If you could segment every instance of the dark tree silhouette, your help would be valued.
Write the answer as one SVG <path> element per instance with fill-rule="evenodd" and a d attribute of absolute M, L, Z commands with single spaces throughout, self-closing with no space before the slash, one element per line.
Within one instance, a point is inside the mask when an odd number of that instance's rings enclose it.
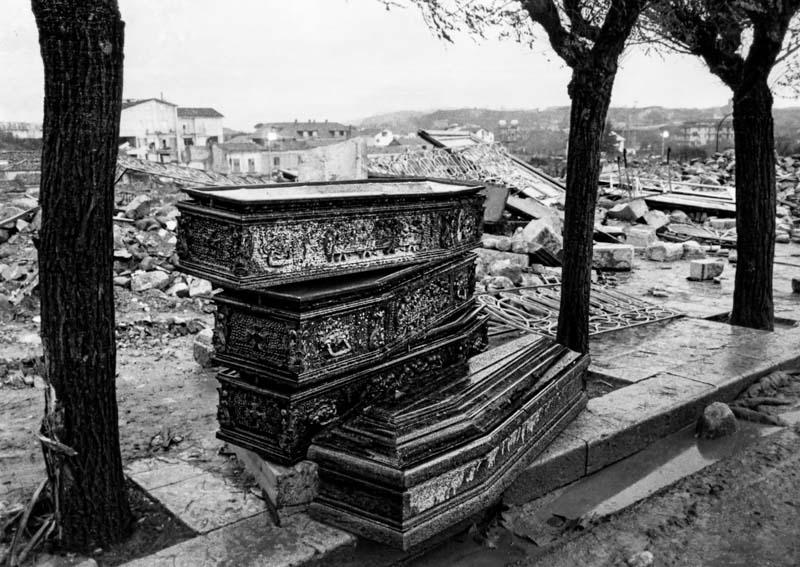
<path fill-rule="evenodd" d="M 800 6 L 800 0 L 676 0 L 654 3 L 647 19 L 649 25 L 670 47 L 701 57 L 712 72 L 730 88 L 733 94 L 733 122 L 736 164 L 737 238 L 738 259 L 732 310 L 730 320 L 732 324 L 767 330 L 774 329 L 773 284 L 773 267 L 776 205 L 774 124 L 772 115 L 773 97 L 769 82 L 771 70 L 782 59 L 797 53 L 800 36 L 790 25 Z"/>
<path fill-rule="evenodd" d="M 112 279 L 114 183 L 121 104 L 124 30 L 116 0 L 32 0 L 32 6 L 38 28 L 45 83 L 41 194 L 42 220 L 39 249 L 42 333 L 47 388 L 45 416 L 42 423 L 42 443 L 56 508 L 56 524 L 61 545 L 69 549 L 89 550 L 115 542 L 126 536 L 132 523 L 120 453 L 115 382 L 115 317 Z"/>
<path fill-rule="evenodd" d="M 420 8 L 427 23 L 444 39 L 452 40 L 453 32 L 460 29 L 483 35 L 493 29 L 499 30 L 500 35 L 522 41 L 530 40 L 532 23 L 542 27 L 547 34 L 552 49 L 573 70 L 568 90 L 571 101 L 570 125 L 568 145 L 561 303 L 556 341 L 574 350 L 586 353 L 589 348 L 589 301 L 591 285 L 592 241 L 595 208 L 600 170 L 600 149 L 619 58 L 633 33 L 638 19 L 649 0 L 536 0 L 475 2 L 471 0 L 453 0 L 447 3 L 436 0 L 407 0 Z"/>

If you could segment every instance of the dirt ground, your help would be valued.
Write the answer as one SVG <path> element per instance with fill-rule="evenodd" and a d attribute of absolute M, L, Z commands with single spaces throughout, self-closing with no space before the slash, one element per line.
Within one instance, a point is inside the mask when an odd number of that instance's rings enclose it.
<path fill-rule="evenodd" d="M 606 519 L 578 537 L 533 560 L 521 561 L 516 565 L 558 567 L 654 566 L 663 567 L 703 566 L 708 567 L 744 567 L 767 566 L 793 567 L 800 564 L 800 427 L 795 426 L 768 437 L 734 457 L 720 462 L 621 512 Z M 646 552 L 652 553 L 652 563 L 644 562 Z"/>

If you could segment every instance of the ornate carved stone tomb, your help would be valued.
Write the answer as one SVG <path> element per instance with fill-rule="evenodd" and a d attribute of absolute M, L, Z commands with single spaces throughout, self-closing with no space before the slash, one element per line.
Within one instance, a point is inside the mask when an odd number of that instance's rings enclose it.
<path fill-rule="evenodd" d="M 365 404 L 394 398 L 398 392 L 416 391 L 431 379 L 454 379 L 466 375 L 468 357 L 481 351 L 486 345 L 486 319 L 474 309 L 430 331 L 409 344 L 406 350 L 357 372 L 348 372 L 299 389 L 280 387 L 266 374 L 223 370 L 218 374 L 220 402 L 218 412 L 219 438 L 262 455 L 279 464 L 290 465 L 304 459 L 313 436 Z"/>
<path fill-rule="evenodd" d="M 374 540 L 407 549 L 466 519 L 496 501 L 505 488 L 586 405 L 583 379 L 589 360 L 545 338 L 529 335 L 471 359 L 469 375 L 459 378 L 431 376 L 427 386 L 410 392 L 398 402 L 375 405 L 317 437 L 308 454 L 319 466 L 320 494 L 311 507 L 312 515 Z"/>
<path fill-rule="evenodd" d="M 256 289 L 275 285 L 447 258 L 475 247 L 480 236 L 482 217 L 482 197 L 478 196 L 481 187 L 421 179 L 398 180 L 373 180 L 195 189 L 184 190 L 192 199 L 178 204 L 181 215 L 177 246 L 182 270 L 210 280 L 229 289 Z"/>
<path fill-rule="evenodd" d="M 409 342 L 456 314 L 474 309 L 473 297 L 475 278 L 474 255 L 462 254 L 454 259 L 401 268 L 392 268 L 307 282 L 287 284 L 256 292 L 226 292 L 215 297 L 218 308 L 214 338 L 215 359 L 220 364 L 249 373 L 259 373 L 268 377 L 272 383 L 294 388 L 314 383 L 344 372 L 353 372 L 407 347 Z"/>

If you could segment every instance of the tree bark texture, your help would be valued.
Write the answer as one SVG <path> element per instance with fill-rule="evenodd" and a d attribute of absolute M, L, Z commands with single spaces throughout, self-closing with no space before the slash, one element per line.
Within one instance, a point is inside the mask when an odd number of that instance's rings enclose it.
<path fill-rule="evenodd" d="M 766 330 L 774 330 L 773 279 L 773 265 L 776 222 L 776 191 L 774 137 L 774 127 L 772 115 L 773 98 L 767 83 L 769 68 L 764 74 L 756 81 L 743 81 L 743 85 L 734 90 L 733 105 L 733 121 L 735 140 L 735 152 L 737 240 L 738 255 L 732 311 L 730 319 L 731 324 Z"/>
<path fill-rule="evenodd" d="M 605 69 L 591 65 L 582 65 L 574 69 L 569 88 L 571 107 L 567 167 L 562 280 L 557 340 L 561 344 L 577 352 L 586 353 L 589 349 L 589 317 L 594 219 L 600 168 L 600 148 L 603 130 L 609 107 L 616 70 L 616 63 Z"/>
<path fill-rule="evenodd" d="M 42 443 L 57 506 L 57 526 L 61 544 L 68 549 L 89 550 L 118 541 L 130 532 L 131 518 L 121 460 L 115 387 L 115 321 L 113 287 L 113 233 L 114 181 L 121 109 L 124 26 L 115 0 L 32 0 L 44 66 L 45 88 L 41 194 L 42 222 L 39 249 L 42 331 L 46 378 L 49 384 L 42 434 L 53 443 Z"/>

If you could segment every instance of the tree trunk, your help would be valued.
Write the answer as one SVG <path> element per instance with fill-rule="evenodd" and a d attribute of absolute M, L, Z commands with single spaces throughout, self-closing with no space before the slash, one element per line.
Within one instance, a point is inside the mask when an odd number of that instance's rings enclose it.
<path fill-rule="evenodd" d="M 774 330 L 773 271 L 776 207 L 775 162 L 772 108 L 773 99 L 767 83 L 768 70 L 763 77 L 734 91 L 733 106 L 733 121 L 735 140 L 735 151 L 737 242 L 738 254 L 731 324 L 766 330 Z"/>
<path fill-rule="evenodd" d="M 113 233 L 114 181 L 121 109 L 124 26 L 115 0 L 32 0 L 44 66 L 45 87 L 41 193 L 42 223 L 39 251 L 42 333 L 47 390 L 45 416 L 42 423 L 43 448 L 57 508 L 57 524 L 61 544 L 68 549 L 89 550 L 118 541 L 129 532 L 131 518 L 121 460 L 115 387 L 115 332 L 113 283 Z"/>
<path fill-rule="evenodd" d="M 589 349 L 589 313 L 594 217 L 600 169 L 600 146 L 603 129 L 609 107 L 616 68 L 616 64 L 606 66 L 611 72 L 603 72 L 600 67 L 592 63 L 574 69 L 569 88 L 571 103 L 570 125 L 567 168 L 563 259 L 560 310 L 557 333 L 557 342 L 580 353 L 587 353 Z"/>

